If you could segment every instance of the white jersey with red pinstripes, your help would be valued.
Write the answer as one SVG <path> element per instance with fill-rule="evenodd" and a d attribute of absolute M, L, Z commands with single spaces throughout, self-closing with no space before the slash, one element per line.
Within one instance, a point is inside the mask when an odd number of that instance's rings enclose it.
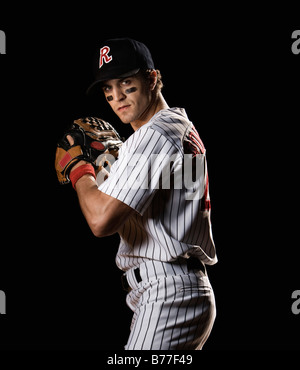
<path fill-rule="evenodd" d="M 210 207 L 207 167 L 204 146 L 193 124 L 189 121 L 184 109 L 179 108 L 161 109 L 151 120 L 132 134 L 122 146 L 119 152 L 119 159 L 111 166 L 109 178 L 99 186 L 99 190 L 125 203 L 136 211 L 125 223 L 118 232 L 121 239 L 116 259 L 117 266 L 125 271 L 150 260 L 156 260 L 166 262 L 175 261 L 179 256 L 186 257 L 190 255 L 197 256 L 203 263 L 211 265 L 217 262 L 216 252 L 211 230 Z M 192 178 L 191 165 L 192 161 L 188 161 L 187 154 L 189 158 L 195 157 L 201 171 Z"/>

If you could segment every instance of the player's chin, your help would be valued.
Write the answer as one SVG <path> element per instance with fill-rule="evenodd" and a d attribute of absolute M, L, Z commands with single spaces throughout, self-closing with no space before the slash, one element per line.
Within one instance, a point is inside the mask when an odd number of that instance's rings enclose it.
<path fill-rule="evenodd" d="M 127 116 L 128 115 L 118 114 L 119 119 L 123 122 L 121 123 L 128 124 L 132 121 L 131 117 Z"/>
<path fill-rule="evenodd" d="M 131 121 L 127 119 L 121 118 L 119 115 L 119 119 L 120 119 L 122 123 L 127 124 L 129 124 Z"/>

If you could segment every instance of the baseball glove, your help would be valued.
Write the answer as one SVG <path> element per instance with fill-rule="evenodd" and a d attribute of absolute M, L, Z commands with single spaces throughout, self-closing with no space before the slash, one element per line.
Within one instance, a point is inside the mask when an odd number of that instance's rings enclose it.
<path fill-rule="evenodd" d="M 122 144 L 123 140 L 111 124 L 99 118 L 93 117 L 86 117 L 75 120 L 69 130 L 64 135 L 62 139 L 58 142 L 57 146 L 55 164 L 56 173 L 60 184 L 66 184 L 70 182 L 69 175 L 73 166 L 81 160 L 89 162 L 97 169 L 96 162 L 97 158 L 103 153 L 112 150 L 117 152 Z M 73 145 L 70 144 L 67 138 L 68 134 L 75 140 Z"/>

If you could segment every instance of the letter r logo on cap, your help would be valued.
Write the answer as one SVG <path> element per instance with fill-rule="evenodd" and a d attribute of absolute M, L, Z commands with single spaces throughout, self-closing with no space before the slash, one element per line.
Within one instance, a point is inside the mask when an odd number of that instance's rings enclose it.
<path fill-rule="evenodd" d="M 105 46 L 100 49 L 99 67 L 99 69 L 103 66 L 103 62 L 108 63 L 112 60 L 112 56 L 109 56 L 108 53 L 110 52 L 110 48 L 107 46 Z"/>

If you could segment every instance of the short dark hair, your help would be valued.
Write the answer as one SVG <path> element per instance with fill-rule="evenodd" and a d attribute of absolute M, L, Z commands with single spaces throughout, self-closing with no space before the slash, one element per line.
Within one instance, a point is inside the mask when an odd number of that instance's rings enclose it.
<path fill-rule="evenodd" d="M 155 87 L 154 92 L 158 93 L 162 90 L 163 86 L 162 78 L 161 73 L 158 69 L 156 69 L 157 77 L 157 82 Z M 148 81 L 150 81 L 151 77 L 151 72 L 154 70 L 152 69 L 148 69 L 146 70 L 142 70 L 141 73 L 144 78 Z"/>

